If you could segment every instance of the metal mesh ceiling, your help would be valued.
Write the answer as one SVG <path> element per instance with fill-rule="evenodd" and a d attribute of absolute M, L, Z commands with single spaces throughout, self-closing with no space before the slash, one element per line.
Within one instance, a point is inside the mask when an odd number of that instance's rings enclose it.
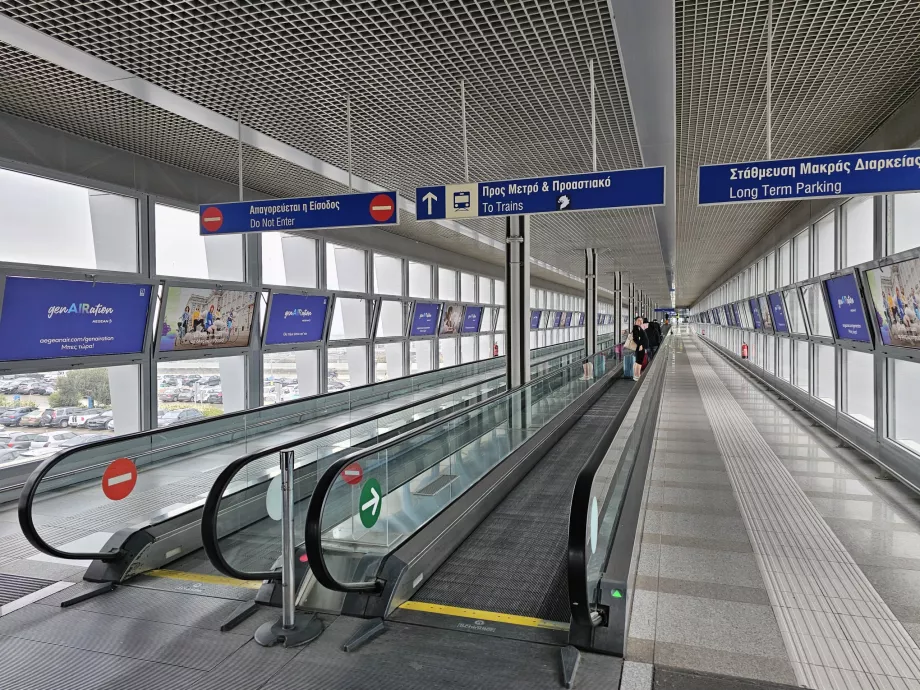
<path fill-rule="evenodd" d="M 606 0 L 345 0 L 304 3 L 286 1 L 120 0 L 0 0 L 0 12 L 230 118 L 241 112 L 245 124 L 340 167 L 347 167 L 346 98 L 351 94 L 355 174 L 413 198 L 416 185 L 460 181 L 463 175 L 459 80 L 466 80 L 471 179 L 497 179 L 580 172 L 590 168 L 589 59 L 594 58 L 598 93 L 598 165 L 601 170 L 642 165 Z M 533 218 L 532 252 L 535 258 L 576 274 L 583 273 L 583 249 L 591 245 L 603 251 L 605 273 L 625 269 L 661 302 L 668 298 L 654 218 L 649 210 Z M 224 165 L 205 160 L 182 160 L 189 142 L 177 131 L 146 132 L 141 104 L 133 103 L 134 123 L 97 124 L 108 129 L 108 143 L 135 150 L 131 137 L 143 140 L 146 155 L 184 167 Z M 97 88 L 84 84 L 72 100 L 85 101 L 82 109 L 57 107 L 53 123 L 19 91 L 18 114 L 93 138 L 81 120 L 92 115 Z M 434 224 L 405 223 L 394 232 L 434 244 L 449 242 L 458 252 L 496 255 L 493 250 Z M 469 224 L 481 233 L 503 240 L 503 223 L 484 220 Z M 325 192 L 305 171 L 293 176 L 311 191 Z M 232 141 L 224 140 L 217 148 L 197 147 L 206 159 L 210 149 L 221 157 Z M 216 135 L 194 131 L 205 142 Z M 12 109 L 5 97 L 0 107 Z"/>
<path fill-rule="evenodd" d="M 678 174 L 678 228 L 677 297 L 680 304 L 691 304 L 791 208 L 791 203 L 766 203 L 705 207 L 697 206 L 697 167 L 702 164 L 765 159 L 765 117 L 767 0 L 677 0 L 676 7 Z M 915 0 L 775 0 L 773 13 L 772 144 L 774 158 L 827 154 L 853 150 L 920 87 L 920 3 Z"/>

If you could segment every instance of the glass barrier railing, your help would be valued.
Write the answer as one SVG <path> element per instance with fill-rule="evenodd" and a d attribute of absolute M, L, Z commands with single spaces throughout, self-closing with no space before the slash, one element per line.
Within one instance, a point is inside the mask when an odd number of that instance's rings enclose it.
<path fill-rule="evenodd" d="M 280 498 L 280 471 L 277 454 L 282 450 L 295 450 L 294 486 L 295 524 L 301 524 L 318 475 L 357 446 L 378 443 L 478 403 L 505 390 L 504 380 L 493 379 L 490 386 L 463 390 L 367 420 L 341 432 L 317 435 L 242 458 L 228 465 L 216 480 L 206 500 L 202 518 L 202 543 L 212 563 L 224 574 L 241 579 L 268 579 L 279 574 L 274 569 L 280 550 L 279 502 Z M 531 365 L 532 376 L 541 377 L 553 370 L 584 361 L 579 352 L 563 354 Z M 361 478 L 358 468 L 346 468 L 342 473 L 346 481 L 359 482 Z"/>
<path fill-rule="evenodd" d="M 435 423 L 400 436 L 394 441 L 343 457 L 323 468 L 307 513 L 305 549 L 312 570 L 318 582 L 332 591 L 377 591 L 381 585 L 376 578 L 384 558 L 457 499 L 485 475 L 608 373 L 612 373 L 617 359 L 612 349 L 588 358 L 594 367 L 574 364 Z"/>
<path fill-rule="evenodd" d="M 19 499 L 19 519 L 24 535 L 35 548 L 57 558 L 113 560 L 120 553 L 119 539 L 112 537 L 126 528 L 138 530 L 200 507 L 216 477 L 227 464 L 242 456 L 323 431 L 342 430 L 359 421 L 411 403 L 419 404 L 444 394 L 482 396 L 504 380 L 491 361 L 489 366 L 465 365 L 377 384 L 380 390 L 369 387 L 228 414 L 201 422 L 126 435 L 70 449 L 30 466 Z M 532 353 L 537 365 L 560 356 L 548 347 Z M 568 343 L 562 357 L 580 356 L 581 346 Z M 68 519 L 79 514 L 80 520 Z"/>

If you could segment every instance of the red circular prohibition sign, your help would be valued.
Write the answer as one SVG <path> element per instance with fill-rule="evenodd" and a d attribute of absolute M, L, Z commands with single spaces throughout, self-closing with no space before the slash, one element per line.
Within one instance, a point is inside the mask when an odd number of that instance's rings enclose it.
<path fill-rule="evenodd" d="M 395 205 L 394 201 L 389 195 L 383 194 L 378 194 L 371 200 L 370 207 L 370 214 L 373 219 L 378 222 L 385 222 L 389 220 L 395 212 Z"/>
<path fill-rule="evenodd" d="M 359 484 L 363 477 L 363 469 L 359 463 L 352 463 L 344 468 L 340 473 L 342 480 L 349 484 L 354 485 Z"/>
<path fill-rule="evenodd" d="M 201 215 L 201 222 L 203 227 L 209 232 L 216 232 L 222 226 L 223 220 L 222 212 L 217 207 L 208 207 Z"/>
<path fill-rule="evenodd" d="M 127 458 L 120 458 L 113 461 L 105 470 L 102 479 L 102 489 L 105 496 L 111 500 L 116 501 L 126 498 L 135 488 L 137 480 L 137 471 L 133 462 Z"/>

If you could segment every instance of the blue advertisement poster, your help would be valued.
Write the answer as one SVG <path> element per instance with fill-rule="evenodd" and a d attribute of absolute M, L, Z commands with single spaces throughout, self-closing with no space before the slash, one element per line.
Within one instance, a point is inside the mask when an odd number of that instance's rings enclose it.
<path fill-rule="evenodd" d="M 836 330 L 838 338 L 870 343 L 871 338 L 868 330 L 864 312 L 861 304 L 855 275 L 851 273 L 824 281 L 827 289 Z"/>
<path fill-rule="evenodd" d="M 276 293 L 273 296 L 265 334 L 265 345 L 293 344 L 315 342 L 322 340 L 329 297 L 320 295 L 311 295 Z"/>
<path fill-rule="evenodd" d="M 562 315 L 562 311 L 556 311 L 553 315 L 553 328 L 559 328 L 561 323 Z"/>
<path fill-rule="evenodd" d="M 414 309 L 412 322 L 410 330 L 410 336 L 417 337 L 431 336 L 435 335 L 438 322 L 440 307 L 439 303 L 416 302 Z"/>
<path fill-rule="evenodd" d="M 737 303 L 733 303 L 732 307 L 736 324 L 739 328 L 743 326 L 743 322 L 741 318 L 740 311 Z"/>
<path fill-rule="evenodd" d="M 585 321 L 585 313 L 581 311 L 578 315 L 578 326 L 583 326 Z"/>
<path fill-rule="evenodd" d="M 461 333 L 479 333 L 483 311 L 483 306 L 467 306 L 465 310 Z"/>
<path fill-rule="evenodd" d="M 783 300 L 781 293 L 771 293 L 768 298 L 773 317 L 773 322 L 777 332 L 785 333 L 789 332 L 788 324 L 786 318 Z"/>
<path fill-rule="evenodd" d="M 54 358 L 140 353 L 143 349 L 152 287 L 148 284 L 126 284 L 19 277 L 7 277 L 0 320 L 0 361 L 45 359 Z"/>
<path fill-rule="evenodd" d="M 531 310 L 530 328 L 533 330 L 539 328 L 542 311 L 540 310 Z"/>
<path fill-rule="evenodd" d="M 562 324 L 563 327 L 570 327 L 572 318 L 572 312 L 564 312 Z"/>
<path fill-rule="evenodd" d="M 761 317 L 760 309 L 757 298 L 749 299 L 749 304 L 751 312 L 754 328 L 758 330 L 762 329 L 763 325 Z"/>

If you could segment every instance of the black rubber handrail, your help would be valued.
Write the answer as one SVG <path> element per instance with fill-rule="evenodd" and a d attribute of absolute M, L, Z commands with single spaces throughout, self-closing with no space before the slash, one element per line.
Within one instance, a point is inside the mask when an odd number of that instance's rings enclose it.
<path fill-rule="evenodd" d="M 203 548 L 209 559 L 216 569 L 230 577 L 243 580 L 257 580 L 280 579 L 281 575 L 280 570 L 247 572 L 241 571 L 229 564 L 221 551 L 217 531 L 217 523 L 224 492 L 238 472 L 248 464 L 290 448 L 317 440 L 333 433 L 338 433 L 345 429 L 408 410 L 414 407 L 425 404 L 470 388 L 480 386 L 494 379 L 487 379 L 476 383 L 471 383 L 448 394 L 443 393 L 369 416 L 358 421 L 352 420 L 333 429 L 328 429 L 294 440 L 290 440 L 276 446 L 249 454 L 234 461 L 223 469 L 216 479 L 209 492 L 204 504 L 201 521 L 201 532 Z M 545 360 L 540 364 L 569 356 L 565 352 Z M 435 421 L 442 421 L 450 417 L 445 417 Z M 463 409 L 468 412 L 473 406 Z"/>
<path fill-rule="evenodd" d="M 527 387 L 534 385 L 565 372 L 563 368 L 535 379 L 520 387 L 506 391 L 500 395 L 438 420 L 434 421 L 393 439 L 345 456 L 332 464 L 317 481 L 307 512 L 305 531 L 305 549 L 309 564 L 314 576 L 319 583 L 331 591 L 350 592 L 381 592 L 384 583 L 378 579 L 372 581 L 344 583 L 337 581 L 326 565 L 322 544 L 322 534 L 321 521 L 327 493 L 341 471 L 348 465 L 374 455 L 394 444 L 403 442 L 486 406 L 496 404 Z M 586 356 L 577 364 L 573 363 L 572 368 L 589 360 L 602 353 L 598 352 L 593 355 Z"/>
<path fill-rule="evenodd" d="M 567 574 L 571 613 L 573 624 L 589 627 L 593 626 L 591 604 L 587 585 L 588 549 L 587 535 L 588 521 L 590 517 L 593 484 L 598 470 L 603 462 L 611 445 L 624 421 L 639 390 L 639 386 L 635 386 L 623 403 L 620 410 L 591 453 L 576 478 L 569 517 L 569 529 L 567 553 Z M 650 366 L 641 373 L 644 379 L 658 359 L 657 354 Z M 620 467 L 610 485 L 615 485 Z M 661 346 L 669 333 L 669 329 L 662 338 Z"/>
<path fill-rule="evenodd" d="M 68 560 L 99 560 L 104 562 L 117 560 L 121 552 L 121 548 L 113 548 L 106 552 L 83 552 L 79 553 L 62 551 L 46 542 L 37 531 L 32 516 L 32 506 L 40 484 L 54 467 L 76 454 L 107 447 L 116 444 L 164 433 L 164 429 L 150 429 L 114 437 L 100 441 L 68 449 L 59 455 L 50 457 L 35 468 L 24 484 L 18 500 L 17 513 L 21 530 L 29 543 L 39 551 L 51 556 Z M 224 414 L 217 418 L 221 421 L 253 413 L 268 406 L 252 408 Z M 332 392 L 310 398 L 311 401 L 337 395 L 349 394 L 374 384 L 368 384 L 343 391 Z M 206 418 L 175 427 L 184 431 L 197 426 L 213 422 L 215 418 Z M 309 399 L 302 398 L 271 405 L 272 410 L 301 403 Z M 401 381 L 432 372 L 419 372 L 406 377 L 400 377 Z M 445 371 L 455 367 L 448 367 L 434 371 Z M 201 439 L 195 438 L 187 443 L 197 442 Z M 94 465 L 80 470 L 92 469 Z M 539 348 L 531 353 L 545 348 Z M 462 364 L 454 366 L 467 366 Z"/>

